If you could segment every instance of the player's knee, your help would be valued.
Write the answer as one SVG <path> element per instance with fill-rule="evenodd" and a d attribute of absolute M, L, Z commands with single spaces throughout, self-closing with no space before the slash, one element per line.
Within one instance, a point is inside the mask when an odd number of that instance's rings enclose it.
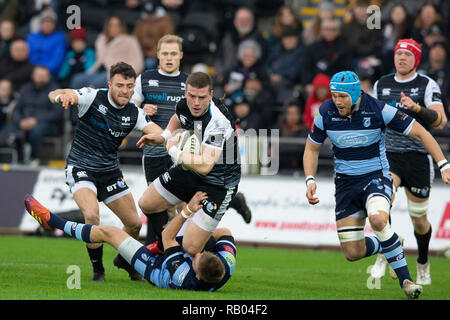
<path fill-rule="evenodd" d="M 349 261 L 351 262 L 359 260 L 365 255 L 361 252 L 361 250 L 356 247 L 349 247 L 344 250 L 344 255 L 348 262 Z"/>
<path fill-rule="evenodd" d="M 150 201 L 145 197 L 141 196 L 141 197 L 138 202 L 138 205 L 142 212 L 146 214 L 150 214 L 155 212 L 157 212 L 151 209 L 153 209 Z"/>
<path fill-rule="evenodd" d="M 130 234 L 134 234 L 139 233 L 140 230 L 142 226 L 142 223 L 138 217 L 137 218 L 127 222 L 125 225 L 126 228 L 129 233 Z"/>
<path fill-rule="evenodd" d="M 374 230 L 379 231 L 383 230 L 387 223 L 389 211 L 390 211 L 390 204 L 388 200 L 384 197 L 378 196 L 374 196 L 367 201 L 366 205 L 366 209 L 369 219 L 371 226 Z"/>
<path fill-rule="evenodd" d="M 429 200 L 428 199 L 423 202 L 414 202 L 410 200 L 408 200 L 408 211 L 411 217 L 418 218 L 420 218 L 426 215 L 428 210 L 429 202 Z"/>
<path fill-rule="evenodd" d="M 99 225 L 100 221 L 100 218 L 98 210 L 94 209 L 88 209 L 83 212 L 84 217 L 85 221 L 86 224 Z"/>

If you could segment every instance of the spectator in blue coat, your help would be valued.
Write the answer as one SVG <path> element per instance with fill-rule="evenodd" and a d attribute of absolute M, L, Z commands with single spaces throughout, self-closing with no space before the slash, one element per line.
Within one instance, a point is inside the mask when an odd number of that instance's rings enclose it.
<path fill-rule="evenodd" d="M 30 50 L 30 54 L 29 59 L 33 64 L 46 66 L 50 71 L 52 75 L 57 75 L 64 60 L 67 49 L 67 45 L 65 37 L 63 33 L 59 31 L 56 31 L 57 16 L 55 12 L 51 10 L 44 10 L 40 15 L 40 31 L 28 35 L 27 40 Z"/>

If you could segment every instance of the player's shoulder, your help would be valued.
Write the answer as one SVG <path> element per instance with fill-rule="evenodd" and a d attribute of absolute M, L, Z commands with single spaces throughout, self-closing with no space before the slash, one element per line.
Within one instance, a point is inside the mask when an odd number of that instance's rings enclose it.
<path fill-rule="evenodd" d="M 332 99 L 330 98 L 321 104 L 318 111 L 321 116 L 324 117 L 328 114 L 330 114 L 331 113 L 328 111 L 332 111 L 336 109 L 336 107 Z"/>
<path fill-rule="evenodd" d="M 434 86 L 438 86 L 437 82 L 433 79 L 427 75 L 423 74 L 418 72 L 417 75 L 418 80 L 420 81 L 423 86 L 427 86 L 430 85 Z"/>

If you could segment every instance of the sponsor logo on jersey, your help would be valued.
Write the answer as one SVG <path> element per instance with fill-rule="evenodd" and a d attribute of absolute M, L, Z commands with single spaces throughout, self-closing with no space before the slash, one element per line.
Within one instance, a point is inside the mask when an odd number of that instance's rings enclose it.
<path fill-rule="evenodd" d="M 98 111 L 103 114 L 106 115 L 108 108 L 102 104 L 100 104 L 98 108 Z"/>
<path fill-rule="evenodd" d="M 122 125 L 129 126 L 131 125 L 130 120 L 131 122 L 131 117 L 128 117 L 122 116 Z"/>
<path fill-rule="evenodd" d="M 382 90 L 382 94 L 383 96 L 387 96 L 391 94 L 391 88 L 383 88 Z"/>
<path fill-rule="evenodd" d="M 411 88 L 410 95 L 411 96 L 417 96 L 419 92 L 419 88 Z"/>
<path fill-rule="evenodd" d="M 168 93 L 166 92 L 156 94 L 148 93 L 145 96 L 147 100 L 151 100 L 161 102 L 161 101 L 176 102 L 176 103 L 180 101 L 181 100 L 183 96 L 182 95 L 178 95 L 172 96 L 174 95 L 168 95 Z"/>
<path fill-rule="evenodd" d="M 350 132 L 351 133 L 344 134 L 338 137 L 336 142 L 340 145 L 341 145 L 349 147 L 349 146 L 362 145 L 366 144 L 368 141 L 368 136 L 365 135 L 360 133 Z"/>
<path fill-rule="evenodd" d="M 90 123 L 95 126 L 109 132 L 112 136 L 117 137 L 123 137 L 127 135 L 127 133 L 120 131 L 116 131 L 111 128 L 110 127 L 108 124 L 103 122 L 96 119 L 91 116 L 89 120 Z"/>
<path fill-rule="evenodd" d="M 87 175 L 86 171 L 79 171 L 76 173 L 78 178 L 87 177 Z"/>
<path fill-rule="evenodd" d="M 155 87 L 159 87 L 159 80 L 156 80 L 152 79 L 148 81 L 148 85 L 151 86 Z"/>
<path fill-rule="evenodd" d="M 181 114 L 180 113 L 179 119 L 180 117 L 180 121 L 184 126 L 186 124 L 186 120 L 187 120 L 186 116 L 185 116 Z"/>

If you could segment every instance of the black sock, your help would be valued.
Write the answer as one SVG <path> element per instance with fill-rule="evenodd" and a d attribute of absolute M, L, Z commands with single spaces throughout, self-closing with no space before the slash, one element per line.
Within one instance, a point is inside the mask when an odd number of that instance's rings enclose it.
<path fill-rule="evenodd" d="M 103 249 L 103 243 L 100 247 L 93 249 L 87 247 L 87 249 L 91 262 L 93 266 L 94 272 L 99 272 L 103 273 L 104 272 L 104 268 L 102 263 Z"/>
<path fill-rule="evenodd" d="M 418 257 L 417 262 L 423 264 L 425 264 L 428 260 L 428 252 L 429 244 L 431 237 L 432 231 L 431 224 L 429 230 L 429 231 L 422 235 L 418 234 L 414 232 L 418 246 Z"/>
<path fill-rule="evenodd" d="M 167 211 L 157 213 L 149 214 L 146 215 L 148 219 L 147 227 L 147 231 L 146 244 L 149 244 L 154 242 L 159 239 L 161 239 L 161 234 L 164 226 L 168 221 L 168 215 Z"/>

